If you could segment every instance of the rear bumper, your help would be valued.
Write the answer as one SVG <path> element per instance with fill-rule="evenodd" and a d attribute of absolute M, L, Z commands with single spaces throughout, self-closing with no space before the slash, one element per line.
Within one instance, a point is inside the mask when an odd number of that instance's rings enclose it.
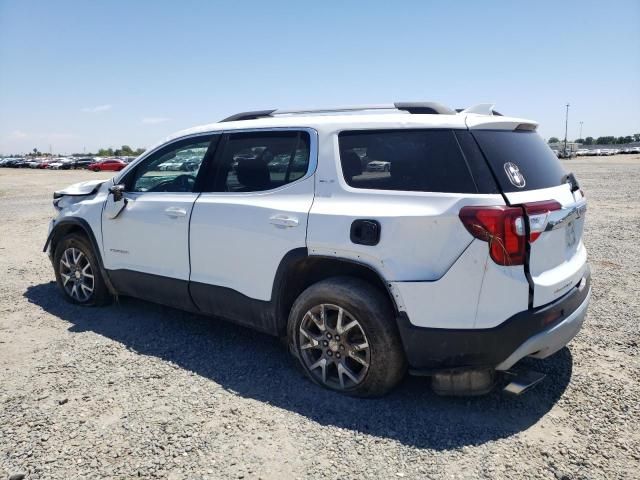
<path fill-rule="evenodd" d="M 547 305 L 518 313 L 496 327 L 485 329 L 459 329 L 425 328 L 414 326 L 403 312 L 398 319 L 398 325 L 411 373 L 426 375 L 445 370 L 460 369 L 492 368 L 505 371 L 525 356 L 545 358 L 562 348 L 577 334 L 583 323 L 590 298 L 590 272 L 587 268 L 583 277 L 569 292 L 559 299 Z"/>
<path fill-rule="evenodd" d="M 545 358 L 555 353 L 566 345 L 574 338 L 581 328 L 585 318 L 590 298 L 591 291 L 589 286 L 587 290 L 587 296 L 576 310 L 559 323 L 549 329 L 545 330 L 530 338 L 519 347 L 506 359 L 495 368 L 498 370 L 507 370 L 521 359 L 527 356 L 531 356 L 535 358 Z"/>

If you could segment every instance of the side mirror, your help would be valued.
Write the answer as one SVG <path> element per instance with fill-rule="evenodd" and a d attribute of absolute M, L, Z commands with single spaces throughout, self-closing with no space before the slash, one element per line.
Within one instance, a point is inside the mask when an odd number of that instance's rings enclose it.
<path fill-rule="evenodd" d="M 125 185 L 121 184 L 117 184 L 119 185 L 114 185 L 109 188 L 109 191 L 113 196 L 115 202 L 118 202 L 123 199 L 123 195 L 125 190 Z"/>

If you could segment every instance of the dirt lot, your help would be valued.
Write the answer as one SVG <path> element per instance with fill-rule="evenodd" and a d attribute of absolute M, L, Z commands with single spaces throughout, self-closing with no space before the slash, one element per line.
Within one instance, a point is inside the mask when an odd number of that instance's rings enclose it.
<path fill-rule="evenodd" d="M 326 392 L 303 378 L 277 340 L 236 326 L 130 299 L 99 310 L 76 307 L 63 301 L 55 288 L 50 262 L 41 251 L 51 215 L 51 191 L 84 179 L 110 176 L 83 171 L 0 170 L 0 479 L 21 472 L 28 478 L 264 478 L 640 478 L 640 361 L 639 352 L 640 284 L 640 157 L 620 156 L 566 161 L 567 168 L 575 172 L 589 199 L 586 236 L 593 273 L 593 298 L 585 328 L 571 345 L 546 361 L 525 361 L 530 366 L 549 375 L 542 385 L 517 399 L 497 392 L 481 398 L 453 399 L 435 397 L 425 378 L 408 378 L 393 394 L 378 400 L 357 400 Z"/>

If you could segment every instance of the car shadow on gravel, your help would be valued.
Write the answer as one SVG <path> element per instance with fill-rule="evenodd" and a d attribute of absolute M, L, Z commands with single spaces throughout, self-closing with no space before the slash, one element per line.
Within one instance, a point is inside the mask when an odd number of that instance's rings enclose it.
<path fill-rule="evenodd" d="M 29 287 L 24 295 L 28 301 L 71 324 L 69 332 L 93 332 L 113 340 L 140 354 L 158 357 L 204 377 L 241 396 L 258 400 L 296 413 L 323 425 L 329 425 L 391 439 L 415 447 L 442 450 L 480 444 L 513 435 L 530 427 L 552 408 L 567 387 L 572 374 L 572 357 L 567 347 L 545 361 L 525 359 L 521 365 L 548 374 L 547 378 L 534 389 L 519 397 L 509 396 L 497 390 L 487 396 L 462 398 L 436 396 L 431 390 L 427 377 L 407 377 L 391 394 L 379 399 L 354 399 L 325 390 L 309 382 L 294 365 L 286 349 L 278 339 L 223 321 L 184 312 L 129 298 L 121 298 L 118 303 L 102 308 L 85 308 L 69 304 L 62 299 L 54 282 Z"/>

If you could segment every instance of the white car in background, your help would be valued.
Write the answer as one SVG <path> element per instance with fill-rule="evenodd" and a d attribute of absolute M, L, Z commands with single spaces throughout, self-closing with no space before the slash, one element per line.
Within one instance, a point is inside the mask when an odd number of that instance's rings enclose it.
<path fill-rule="evenodd" d="M 56 170 L 61 169 L 68 169 L 72 166 L 74 161 L 73 159 L 65 158 L 59 158 L 54 161 L 48 164 L 47 168 Z"/>
<path fill-rule="evenodd" d="M 367 164 L 366 170 L 368 171 L 375 172 L 375 171 L 380 172 L 389 172 L 390 170 L 391 162 L 386 161 L 372 160 L 374 161 L 369 161 Z"/>
<path fill-rule="evenodd" d="M 104 305 L 115 295 L 128 295 L 199 313 L 224 318 L 286 339 L 291 352 L 311 380 L 330 389 L 356 396 L 382 395 L 399 382 L 406 373 L 431 376 L 437 392 L 480 394 L 491 389 L 497 372 L 509 371 L 523 357 L 546 358 L 565 346 L 581 328 L 590 298 L 590 272 L 582 239 L 587 201 L 578 184 L 537 133 L 535 121 L 494 114 L 491 104 L 472 107 L 459 112 L 435 103 L 398 103 L 391 105 L 316 111 L 261 111 L 236 114 L 220 122 L 180 132 L 148 151 L 110 180 L 84 182 L 53 194 L 58 215 L 51 223 L 46 245 L 61 293 L 70 302 L 83 305 Z M 193 171 L 175 172 L 158 168 L 188 151 L 195 164 Z M 362 157 L 390 164 L 389 175 L 363 168 Z M 510 386 L 520 392 L 543 377 L 539 376 Z"/>

